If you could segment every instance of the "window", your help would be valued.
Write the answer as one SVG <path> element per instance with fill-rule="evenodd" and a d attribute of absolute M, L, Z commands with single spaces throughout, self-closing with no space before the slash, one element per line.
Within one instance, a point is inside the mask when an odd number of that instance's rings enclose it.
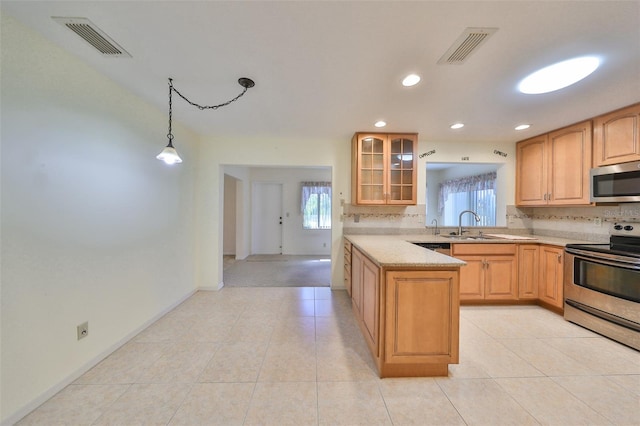
<path fill-rule="evenodd" d="M 302 182 L 301 212 L 303 216 L 303 229 L 331 229 L 331 182 Z"/>
<path fill-rule="evenodd" d="M 480 218 L 480 222 L 476 222 L 472 215 L 464 215 L 462 219 L 462 226 L 496 226 L 496 202 L 495 187 L 497 174 L 495 171 L 481 175 L 464 177 L 443 182 L 440 186 L 439 194 L 438 207 L 439 213 L 443 219 L 443 226 L 457 226 L 460 212 L 467 210 L 471 210 L 477 213 Z"/>

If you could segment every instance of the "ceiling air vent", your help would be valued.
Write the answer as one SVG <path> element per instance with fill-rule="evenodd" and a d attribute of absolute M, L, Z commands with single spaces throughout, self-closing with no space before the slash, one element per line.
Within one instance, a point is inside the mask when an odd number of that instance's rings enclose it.
<path fill-rule="evenodd" d="M 469 56 L 483 43 L 493 34 L 499 29 L 497 28 L 466 28 L 462 34 L 439 60 L 437 64 L 463 64 Z"/>
<path fill-rule="evenodd" d="M 101 30 L 87 18 L 52 17 L 52 19 L 71 30 L 95 48 L 103 55 L 110 57 L 131 57 L 131 55 Z"/>

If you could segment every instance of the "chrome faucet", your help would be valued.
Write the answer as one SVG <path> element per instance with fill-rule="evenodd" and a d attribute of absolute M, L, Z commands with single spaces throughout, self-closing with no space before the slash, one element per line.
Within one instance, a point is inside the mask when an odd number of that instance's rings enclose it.
<path fill-rule="evenodd" d="M 462 223 L 461 225 L 462 220 L 462 216 L 466 213 L 470 213 L 473 215 L 474 215 L 476 222 L 480 222 L 481 219 L 480 218 L 476 213 L 470 210 L 463 210 L 459 215 L 458 235 L 461 236 L 462 234 Z"/>
<path fill-rule="evenodd" d="M 434 218 L 431 223 L 433 224 L 435 221 L 435 226 L 434 235 L 439 235 L 440 233 L 440 231 L 438 229 L 438 224 L 437 219 Z"/>

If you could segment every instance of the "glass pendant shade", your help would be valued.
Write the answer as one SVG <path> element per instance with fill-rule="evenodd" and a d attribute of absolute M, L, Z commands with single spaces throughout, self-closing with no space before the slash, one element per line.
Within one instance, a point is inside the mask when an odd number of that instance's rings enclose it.
<path fill-rule="evenodd" d="M 167 164 L 170 165 L 183 162 L 182 160 L 173 146 L 170 142 L 163 150 L 163 151 L 156 156 L 157 159 L 163 161 Z"/>

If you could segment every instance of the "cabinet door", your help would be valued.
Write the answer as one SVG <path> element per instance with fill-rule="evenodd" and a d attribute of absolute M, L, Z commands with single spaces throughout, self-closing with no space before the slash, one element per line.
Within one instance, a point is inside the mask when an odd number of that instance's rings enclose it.
<path fill-rule="evenodd" d="M 490 300 L 513 300 L 517 299 L 517 265 L 515 256 L 487 256 L 484 262 L 485 290 L 485 299 Z"/>
<path fill-rule="evenodd" d="M 395 271 L 386 273 L 385 357 L 385 363 L 433 363 L 437 364 L 458 362 L 459 326 L 458 276 L 456 271 Z"/>
<path fill-rule="evenodd" d="M 538 299 L 538 294 L 539 260 L 539 245 L 527 245 L 523 244 L 518 247 L 518 297 L 521 299 Z"/>
<path fill-rule="evenodd" d="M 386 200 L 385 194 L 386 190 L 386 161 L 385 149 L 387 145 L 387 139 L 385 135 L 367 134 L 356 134 L 354 141 L 354 164 L 352 164 L 355 173 L 354 180 L 356 199 L 356 204 L 368 204 L 372 205 L 381 204 L 385 204 Z"/>
<path fill-rule="evenodd" d="M 525 206 L 530 205 L 546 205 L 547 201 L 547 163 L 546 159 L 547 139 L 547 135 L 544 135 L 517 143 L 516 158 L 516 204 Z"/>
<path fill-rule="evenodd" d="M 483 300 L 485 296 L 484 291 L 485 285 L 484 276 L 485 260 L 483 256 L 472 256 L 467 255 L 463 256 L 455 256 L 458 258 L 466 262 L 466 266 L 461 267 L 460 272 L 460 300 Z"/>
<path fill-rule="evenodd" d="M 563 279 L 564 249 L 560 247 L 542 245 L 540 249 L 540 272 L 539 295 L 539 299 L 551 305 L 559 308 L 563 308 Z"/>
<path fill-rule="evenodd" d="M 632 161 L 640 161 L 640 104 L 638 104 L 598 117 L 594 119 L 594 148 L 593 167 L 616 164 Z"/>
<path fill-rule="evenodd" d="M 362 282 L 362 319 L 365 330 L 366 330 L 365 337 L 373 353 L 378 357 L 379 351 L 378 343 L 379 339 L 379 296 L 380 274 L 378 266 L 374 264 L 366 255 L 363 259 Z"/>
<path fill-rule="evenodd" d="M 591 121 L 587 121 L 550 133 L 548 139 L 549 149 L 547 150 L 549 158 L 548 179 L 548 203 L 554 205 L 590 205 L 589 175 L 591 164 L 592 141 L 591 137 L 592 131 Z"/>
<path fill-rule="evenodd" d="M 364 256 L 356 247 L 352 247 L 352 266 L 351 264 L 352 276 L 351 281 L 352 287 L 351 291 L 352 303 L 357 317 L 362 318 L 362 291 L 363 281 L 362 277 Z"/>
<path fill-rule="evenodd" d="M 362 134 L 356 133 L 352 141 L 352 192 L 355 204 L 364 205 L 415 205 L 417 201 L 417 146 L 418 138 L 417 134 Z"/>
<path fill-rule="evenodd" d="M 417 138 L 413 135 L 389 135 L 389 149 L 388 164 L 389 174 L 387 203 L 403 205 L 412 204 L 416 204 L 417 198 L 417 158 L 416 154 L 417 150 Z"/>
<path fill-rule="evenodd" d="M 349 241 L 345 240 L 344 243 L 344 284 L 347 292 L 351 297 L 351 282 L 352 274 L 351 265 L 352 261 L 351 256 L 352 245 Z"/>

